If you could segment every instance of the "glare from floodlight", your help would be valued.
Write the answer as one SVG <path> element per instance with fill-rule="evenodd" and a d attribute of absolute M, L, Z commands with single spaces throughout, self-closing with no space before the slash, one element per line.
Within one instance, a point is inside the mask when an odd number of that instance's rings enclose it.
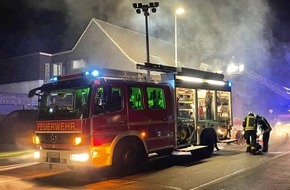
<path fill-rule="evenodd" d="M 176 14 L 180 15 L 183 14 L 185 10 L 183 8 L 179 8 L 177 9 L 176 10 Z"/>
<path fill-rule="evenodd" d="M 243 72 L 244 70 L 244 64 L 240 64 L 242 65 L 239 65 L 239 72 Z"/>

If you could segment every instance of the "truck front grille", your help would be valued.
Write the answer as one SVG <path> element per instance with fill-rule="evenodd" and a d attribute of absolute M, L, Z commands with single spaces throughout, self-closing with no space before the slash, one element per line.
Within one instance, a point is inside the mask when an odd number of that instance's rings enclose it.
<path fill-rule="evenodd" d="M 40 143 L 45 144 L 71 144 L 72 142 L 73 136 L 75 136 L 75 134 L 59 133 L 41 133 L 36 135 L 40 137 Z"/>

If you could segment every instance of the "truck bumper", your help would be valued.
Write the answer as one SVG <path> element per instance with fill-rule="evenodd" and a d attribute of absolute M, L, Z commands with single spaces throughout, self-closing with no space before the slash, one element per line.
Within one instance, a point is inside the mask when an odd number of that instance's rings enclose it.
<path fill-rule="evenodd" d="M 87 146 L 85 147 L 80 147 L 77 149 L 70 150 L 50 149 L 46 149 L 40 148 L 36 150 L 35 149 L 34 157 L 41 163 L 59 165 L 63 165 L 75 167 L 93 167 L 97 168 L 107 166 L 112 164 L 111 159 L 110 149 L 108 145 L 104 145 L 104 146 L 93 147 L 91 148 Z"/>
<path fill-rule="evenodd" d="M 38 159 L 39 162 L 49 164 L 63 165 L 72 166 L 86 166 L 88 167 L 93 166 L 92 163 L 92 155 L 90 150 L 88 149 L 80 150 L 76 151 L 66 150 L 58 150 L 42 149 L 38 149 L 37 151 L 36 149 L 34 154 L 36 159 Z"/>

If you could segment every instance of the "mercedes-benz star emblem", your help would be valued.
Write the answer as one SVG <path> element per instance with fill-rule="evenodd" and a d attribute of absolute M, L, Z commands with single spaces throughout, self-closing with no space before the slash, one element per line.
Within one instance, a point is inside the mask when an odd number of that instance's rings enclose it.
<path fill-rule="evenodd" d="M 57 139 L 57 135 L 56 134 L 52 134 L 50 137 L 50 141 L 53 143 L 56 143 Z"/>

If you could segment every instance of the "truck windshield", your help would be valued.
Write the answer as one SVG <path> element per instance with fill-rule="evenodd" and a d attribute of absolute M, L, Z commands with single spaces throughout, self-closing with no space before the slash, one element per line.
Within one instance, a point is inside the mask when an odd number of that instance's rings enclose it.
<path fill-rule="evenodd" d="M 75 88 L 65 89 L 53 90 L 48 92 L 44 92 L 43 96 L 41 97 L 39 111 L 38 120 L 45 120 L 74 119 L 79 119 L 88 117 L 89 99 L 89 91 L 90 91 L 89 87 L 84 87 L 82 88 Z"/>

